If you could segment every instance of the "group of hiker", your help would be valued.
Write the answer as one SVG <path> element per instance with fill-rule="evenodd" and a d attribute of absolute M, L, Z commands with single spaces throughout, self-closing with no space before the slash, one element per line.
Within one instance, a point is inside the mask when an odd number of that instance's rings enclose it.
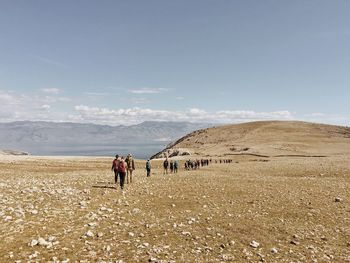
<path fill-rule="evenodd" d="M 231 163 L 234 161 L 231 159 L 221 159 L 218 161 L 219 160 L 215 160 L 215 163 L 219 163 L 218 162 L 221 164 L 222 163 Z"/>
<path fill-rule="evenodd" d="M 210 159 L 204 159 L 198 160 L 198 159 L 196 160 L 189 160 L 185 161 L 184 166 L 185 170 L 195 170 L 200 168 L 201 167 L 207 166 L 213 161 Z"/>
<path fill-rule="evenodd" d="M 126 158 L 123 156 L 116 155 L 113 161 L 111 170 L 114 171 L 114 178 L 115 184 L 118 184 L 118 179 L 119 181 L 120 187 L 123 191 L 125 182 L 125 180 L 127 184 L 132 183 L 133 177 L 133 172 L 135 169 L 135 162 L 133 158 L 132 154 L 128 154 Z M 195 170 L 201 167 L 207 166 L 213 162 L 218 163 L 230 163 L 233 161 L 229 159 L 222 160 L 222 159 L 217 160 L 207 159 L 202 159 L 190 160 L 191 159 L 184 161 L 184 170 Z M 163 175 L 168 174 L 177 173 L 180 166 L 178 160 L 169 160 L 167 157 L 163 162 Z M 145 166 L 147 177 L 151 177 L 151 163 L 150 159 L 148 159 Z"/>
<path fill-rule="evenodd" d="M 126 179 L 127 184 L 132 183 L 132 176 L 133 172 L 135 169 L 135 163 L 133 158 L 131 154 L 128 154 L 126 158 L 123 156 L 116 155 L 114 160 L 113 161 L 111 170 L 114 171 L 114 175 L 115 175 L 114 179 L 116 184 L 118 183 L 118 179 L 119 177 L 120 187 L 122 189 L 124 189 L 125 179 Z"/>
<path fill-rule="evenodd" d="M 164 168 L 163 174 L 168 174 L 168 170 L 170 169 L 170 173 L 176 173 L 178 172 L 179 164 L 178 160 L 173 161 L 172 159 L 169 163 L 169 161 L 168 158 L 166 158 L 163 163 L 163 170 Z"/>

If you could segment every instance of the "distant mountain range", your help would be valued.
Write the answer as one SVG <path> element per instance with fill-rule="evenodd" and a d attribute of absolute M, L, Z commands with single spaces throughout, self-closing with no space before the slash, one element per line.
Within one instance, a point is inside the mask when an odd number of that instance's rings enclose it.
<path fill-rule="evenodd" d="M 140 124 L 128 126 L 114 126 L 90 124 L 70 123 L 42 122 L 21 121 L 17 122 L 5 123 L 0 123 L 0 149 L 4 150 L 8 149 L 27 152 L 33 155 L 50 155 L 93 156 L 112 156 L 117 153 L 122 154 L 132 153 L 138 158 L 147 158 L 164 148 L 169 143 L 193 131 L 200 129 L 209 127 L 214 125 L 203 123 L 177 122 L 158 122 L 148 121 Z"/>

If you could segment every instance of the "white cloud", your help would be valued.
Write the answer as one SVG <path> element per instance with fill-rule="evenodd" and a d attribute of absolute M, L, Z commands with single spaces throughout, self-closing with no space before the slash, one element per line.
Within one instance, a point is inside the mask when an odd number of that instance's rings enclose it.
<path fill-rule="evenodd" d="M 0 121 L 4 122 L 22 120 L 53 120 L 59 121 L 64 118 L 64 113 L 60 112 L 50 112 L 51 104 L 57 102 L 61 102 L 66 98 L 59 98 L 48 96 L 28 95 L 24 94 L 20 94 L 8 91 L 0 91 Z"/>
<path fill-rule="evenodd" d="M 45 110 L 48 110 L 52 107 L 49 105 L 45 104 L 40 107 Z"/>
<path fill-rule="evenodd" d="M 155 88 L 143 87 L 145 88 L 133 89 L 129 89 L 128 91 L 129 93 L 138 94 L 156 94 L 168 91 L 168 89 L 160 88 Z"/>
<path fill-rule="evenodd" d="M 221 123 L 234 123 L 247 121 L 264 120 L 289 120 L 294 118 L 294 115 L 288 111 L 265 112 L 243 111 L 224 111 L 210 112 L 200 109 L 194 108 L 182 111 L 152 110 L 154 109 L 140 108 L 136 107 L 134 108 L 113 110 L 105 108 L 91 107 L 84 105 L 75 106 L 76 114 L 70 116 L 71 119 L 81 121 L 116 125 L 119 124 L 133 124 L 148 120 L 165 121 L 183 121 L 198 122 Z"/>
<path fill-rule="evenodd" d="M 45 88 L 41 89 L 42 92 L 50 94 L 58 94 L 62 91 L 60 89 L 56 88 Z"/>
<path fill-rule="evenodd" d="M 217 124 L 245 122 L 263 120 L 292 120 L 297 119 L 307 121 L 332 124 L 345 125 L 349 126 L 350 122 L 350 116 L 338 114 L 327 114 L 318 112 L 297 116 L 296 113 L 285 110 L 281 111 L 262 112 L 241 110 L 232 110 L 210 111 L 198 108 L 193 108 L 174 111 L 141 107 L 132 107 L 124 109 L 113 109 L 101 107 L 93 107 L 82 104 L 71 108 L 65 108 L 60 111 L 56 109 L 66 104 L 63 103 L 73 99 L 46 94 L 38 95 L 24 94 L 8 91 L 0 90 L 0 122 L 5 122 L 23 120 L 29 120 L 33 121 L 37 120 L 50 121 L 70 121 L 75 122 L 117 125 L 121 124 L 126 125 L 140 123 L 144 121 L 178 121 L 201 122 Z M 132 102 L 136 103 L 148 103 L 146 99 L 139 97 Z M 130 102 L 134 98 L 127 98 Z"/>

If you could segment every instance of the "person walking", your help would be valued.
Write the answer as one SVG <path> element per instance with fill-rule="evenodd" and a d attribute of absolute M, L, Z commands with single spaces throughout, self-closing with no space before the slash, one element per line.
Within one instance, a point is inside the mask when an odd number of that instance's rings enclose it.
<path fill-rule="evenodd" d="M 174 173 L 177 173 L 178 171 L 179 164 L 178 160 L 175 160 L 174 163 Z"/>
<path fill-rule="evenodd" d="M 133 172 L 135 169 L 135 163 L 133 158 L 131 154 L 129 153 L 125 161 L 126 161 L 127 166 L 127 170 L 126 173 L 127 171 L 126 178 L 127 184 L 132 183 L 132 176 Z"/>
<path fill-rule="evenodd" d="M 124 189 L 124 185 L 125 181 L 126 173 L 127 166 L 123 156 L 122 156 L 118 164 L 118 171 L 120 179 L 120 186 L 122 190 Z"/>
<path fill-rule="evenodd" d="M 114 179 L 115 184 L 119 183 L 118 182 L 118 176 L 119 172 L 118 171 L 119 159 L 119 155 L 116 155 L 115 158 L 112 163 L 112 167 L 111 170 L 114 171 L 115 176 Z"/>
<path fill-rule="evenodd" d="M 151 173 L 151 163 L 149 158 L 146 163 L 146 165 L 147 177 L 150 177 Z"/>
<path fill-rule="evenodd" d="M 174 165 L 172 159 L 170 162 L 170 173 L 173 173 L 174 171 Z"/>
<path fill-rule="evenodd" d="M 168 167 L 169 163 L 167 158 L 166 158 L 163 163 L 164 172 L 162 173 L 165 174 L 163 175 L 168 174 Z"/>

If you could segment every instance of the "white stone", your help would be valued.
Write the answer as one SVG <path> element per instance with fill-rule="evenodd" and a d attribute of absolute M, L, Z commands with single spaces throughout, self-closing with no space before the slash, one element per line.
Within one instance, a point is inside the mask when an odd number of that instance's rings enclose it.
<path fill-rule="evenodd" d="M 279 252 L 278 251 L 276 248 L 272 248 L 271 251 L 271 253 L 275 254 Z"/>
<path fill-rule="evenodd" d="M 335 202 L 342 202 L 343 201 L 342 198 L 338 197 L 336 197 L 335 200 Z"/>
<path fill-rule="evenodd" d="M 7 216 L 3 219 L 6 221 L 8 221 L 12 220 L 12 216 Z"/>
<path fill-rule="evenodd" d="M 250 246 L 254 248 L 257 248 L 261 245 L 259 243 L 253 240 L 253 241 L 250 242 Z"/>
<path fill-rule="evenodd" d="M 51 244 L 52 247 L 52 244 L 44 239 L 44 238 L 39 237 L 38 240 L 38 245 L 41 246 L 49 246 Z"/>
<path fill-rule="evenodd" d="M 52 236 L 49 236 L 48 239 L 49 242 L 51 242 L 55 241 L 56 237 Z"/>
<path fill-rule="evenodd" d="M 89 230 L 89 231 L 85 233 L 85 236 L 89 237 L 93 237 L 94 235 L 94 233 L 93 232 Z"/>
<path fill-rule="evenodd" d="M 32 241 L 31 239 L 30 246 L 32 247 L 38 245 L 38 240 L 34 239 Z"/>

